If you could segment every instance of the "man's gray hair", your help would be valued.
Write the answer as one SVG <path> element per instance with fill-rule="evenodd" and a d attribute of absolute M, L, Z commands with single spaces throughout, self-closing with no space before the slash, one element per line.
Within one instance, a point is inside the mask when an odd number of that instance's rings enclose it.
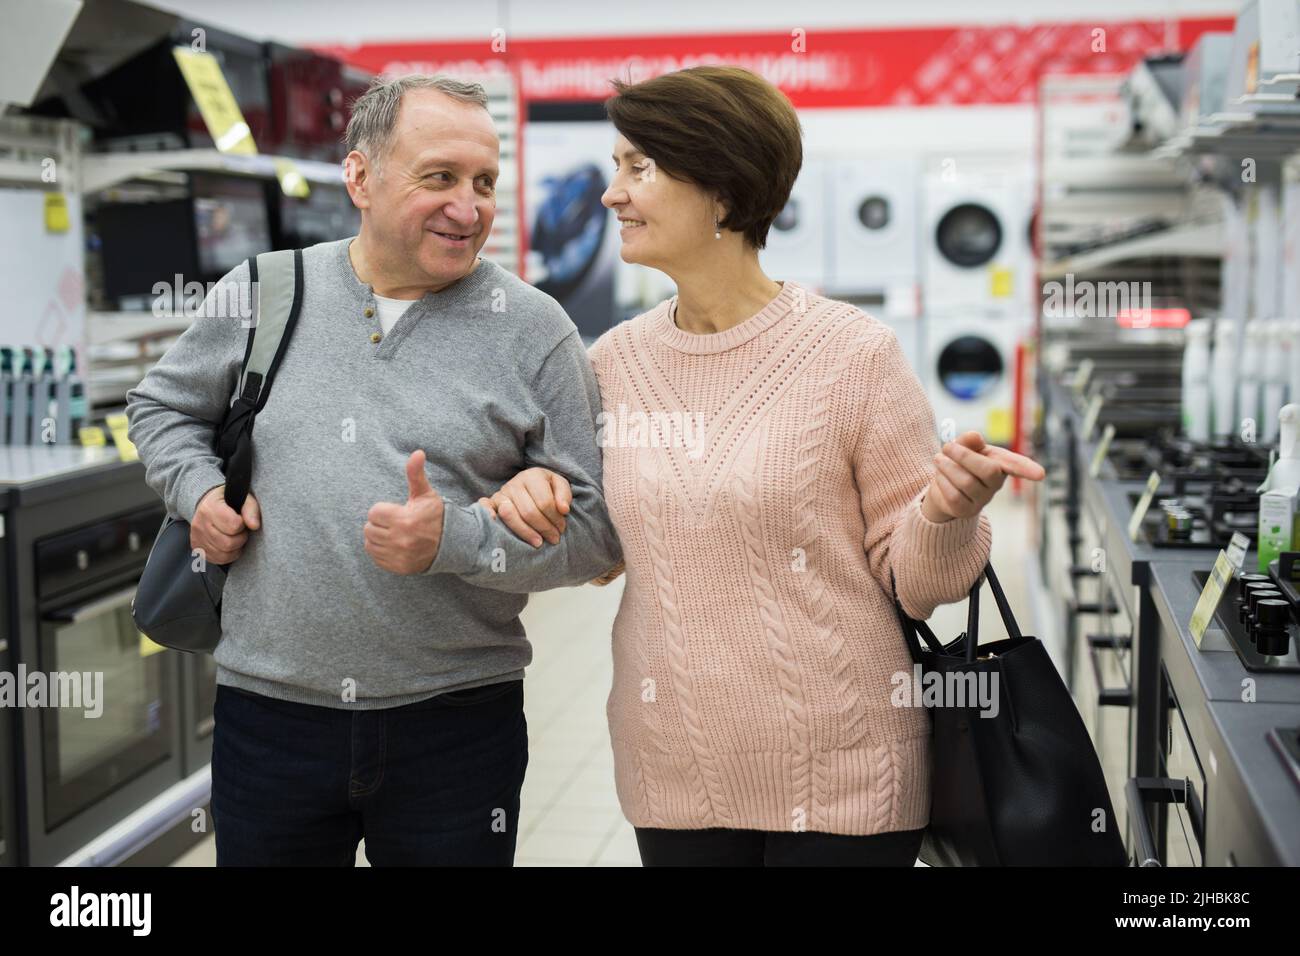
<path fill-rule="evenodd" d="M 488 109 L 488 98 L 483 86 L 477 83 L 460 81 L 444 75 L 409 74 L 391 79 L 376 78 L 365 92 L 355 101 L 346 132 L 347 149 L 363 151 L 372 162 L 377 164 L 390 147 L 402 98 L 409 89 L 433 89 L 461 102 L 471 103 Z"/>

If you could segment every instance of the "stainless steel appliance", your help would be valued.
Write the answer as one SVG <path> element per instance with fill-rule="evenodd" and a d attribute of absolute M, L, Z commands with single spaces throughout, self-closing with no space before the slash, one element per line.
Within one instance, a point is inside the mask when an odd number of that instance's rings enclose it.
<path fill-rule="evenodd" d="M 14 487 L 8 522 L 14 566 L 14 667 L 22 669 L 30 686 L 35 673 L 51 692 L 42 706 L 15 709 L 21 758 L 19 805 L 26 864 L 55 865 L 181 779 L 178 655 L 144 643 L 132 620 L 129 601 L 164 512 L 154 493 L 145 485 L 139 462 L 104 461 L 69 471 L 41 474 L 38 466 Z M 81 693 L 57 701 L 52 691 L 56 686 Z M 51 456 L 41 455 L 43 464 L 54 464 Z"/>
<path fill-rule="evenodd" d="M 1159 777 L 1133 777 L 1128 784 L 1128 817 L 1135 861 L 1137 866 L 1204 866 L 1205 860 L 1207 798 L 1206 773 L 1202 758 L 1193 743 L 1193 732 L 1189 727 L 1189 714 L 1184 712 L 1170 682 L 1168 673 L 1162 669 L 1160 689 L 1167 705 L 1161 710 L 1159 732 Z"/>
<path fill-rule="evenodd" d="M 214 658 L 208 654 L 197 654 L 181 659 L 181 725 L 184 775 L 189 776 L 209 764 L 211 760 L 216 690 L 216 666 Z"/>

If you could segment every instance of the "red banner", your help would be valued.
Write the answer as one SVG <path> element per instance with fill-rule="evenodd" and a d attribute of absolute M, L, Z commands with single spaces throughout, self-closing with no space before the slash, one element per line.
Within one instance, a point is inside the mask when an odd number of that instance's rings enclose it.
<path fill-rule="evenodd" d="M 778 85 L 797 107 L 844 107 L 1029 103 L 1035 99 L 1038 75 L 1043 72 L 1105 73 L 1124 72 L 1143 56 L 1187 49 L 1203 31 L 1233 29 L 1232 18 L 1037 24 L 877 30 L 821 30 L 719 35 L 684 35 L 516 40 L 507 36 L 449 43 L 419 41 L 319 47 L 350 63 L 378 73 L 447 73 L 467 80 L 486 73 L 516 73 L 526 101 L 589 101 L 607 98 L 612 77 L 636 81 L 696 64 L 725 63 L 748 67 Z"/>

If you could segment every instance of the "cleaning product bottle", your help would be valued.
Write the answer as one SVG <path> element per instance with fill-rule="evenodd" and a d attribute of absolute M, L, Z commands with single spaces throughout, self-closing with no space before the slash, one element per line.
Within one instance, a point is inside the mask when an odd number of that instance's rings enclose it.
<path fill-rule="evenodd" d="M 1300 405 L 1292 403 L 1283 407 L 1279 414 L 1280 435 L 1279 456 L 1272 466 L 1264 483 L 1259 486 L 1260 501 L 1257 550 L 1259 571 L 1267 574 L 1270 561 L 1277 560 L 1280 552 L 1294 550 L 1300 547 L 1300 510 L 1297 506 L 1300 501 L 1300 451 L 1297 447 L 1297 440 L 1300 436 Z"/>
<path fill-rule="evenodd" d="M 1212 438 L 1217 443 L 1227 443 L 1236 435 L 1239 427 L 1235 412 L 1237 360 L 1236 326 L 1234 322 L 1221 317 L 1216 323 L 1211 379 L 1212 385 Z"/>
<path fill-rule="evenodd" d="M 1263 319 L 1252 319 L 1246 323 L 1240 361 L 1240 370 L 1236 413 L 1244 427 L 1247 418 L 1254 423 L 1254 432 L 1257 439 L 1262 430 L 1260 406 L 1262 397 L 1261 381 L 1263 376 L 1267 325 Z"/>
<path fill-rule="evenodd" d="M 1279 320 L 1268 322 L 1261 378 L 1262 396 L 1261 403 L 1263 415 L 1260 425 L 1258 437 L 1262 443 L 1271 444 L 1275 442 L 1278 434 L 1278 421 L 1274 410 L 1282 408 L 1288 402 L 1289 364 L 1291 356 L 1291 336 L 1287 324 Z"/>
<path fill-rule="evenodd" d="M 1184 434 L 1195 441 L 1208 442 L 1210 438 L 1210 390 L 1209 385 L 1211 324 L 1209 320 L 1193 320 L 1185 328 L 1185 340 L 1182 371 L 1182 422 Z"/>

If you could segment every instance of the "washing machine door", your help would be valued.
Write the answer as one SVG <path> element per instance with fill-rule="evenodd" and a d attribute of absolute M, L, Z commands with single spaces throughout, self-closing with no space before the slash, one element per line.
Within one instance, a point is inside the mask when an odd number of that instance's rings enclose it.
<path fill-rule="evenodd" d="M 994 343 L 981 335 L 967 334 L 952 339 L 939 353 L 934 371 L 937 380 L 948 395 L 960 401 L 976 401 L 990 394 L 999 384 L 1005 374 L 1005 363 L 1001 353 Z"/>
<path fill-rule="evenodd" d="M 997 216 L 986 206 L 980 203 L 966 202 L 954 206 L 946 211 L 936 226 L 935 243 L 939 252 L 945 260 L 954 265 L 965 268 L 976 268 L 989 263 L 997 254 L 1003 242 L 1003 228 Z"/>

